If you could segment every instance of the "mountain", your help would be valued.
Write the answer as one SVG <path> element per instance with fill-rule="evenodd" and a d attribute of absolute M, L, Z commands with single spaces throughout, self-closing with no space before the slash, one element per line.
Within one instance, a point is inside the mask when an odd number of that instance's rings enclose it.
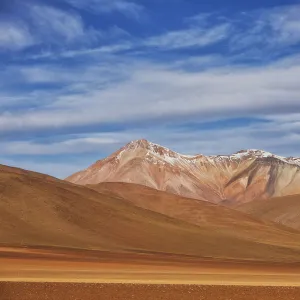
<path fill-rule="evenodd" d="M 292 195 L 288 196 L 280 197 L 276 198 L 268 199 L 264 201 L 257 201 L 240 205 L 236 208 L 241 211 L 252 215 L 255 217 L 260 218 L 264 220 L 268 220 L 282 224 L 286 226 L 300 230 L 300 195 Z"/>
<path fill-rule="evenodd" d="M 106 182 L 125 182 L 139 184 L 191 198 L 204 200 L 233 207 L 242 203 L 250 202 L 254 200 L 300 193 L 300 158 L 286 158 L 278 156 L 259 150 L 244 150 L 232 155 L 205 156 L 201 155 L 190 156 L 179 154 L 169 149 L 144 140 L 138 140 L 130 143 L 105 159 L 98 161 L 87 169 L 74 174 L 65 180 L 82 185 Z"/>
<path fill-rule="evenodd" d="M 208 258 L 269 261 L 300 261 L 300 234 L 296 231 L 292 231 L 269 222 L 260 222 L 235 211 L 231 214 L 227 212 L 229 220 L 237 225 L 231 230 L 225 230 L 218 224 L 212 226 L 213 222 L 200 222 L 196 225 L 189 222 L 138 207 L 127 200 L 113 193 L 95 190 L 91 188 L 72 184 L 45 175 L 8 167 L 0 166 L 0 244 L 8 246 L 27 246 L 31 247 L 44 246 L 74 248 L 107 251 L 114 253 L 140 253 L 189 255 Z M 198 210 L 203 206 L 203 216 L 211 217 L 206 207 L 208 203 L 199 202 Z M 240 226 L 249 228 L 248 235 L 238 234 Z M 153 191 L 164 195 L 156 195 L 161 199 L 168 197 L 163 192 Z M 213 210 L 217 205 L 210 204 Z M 181 201 L 178 196 L 178 205 Z M 143 194 L 138 195 L 142 198 Z"/>

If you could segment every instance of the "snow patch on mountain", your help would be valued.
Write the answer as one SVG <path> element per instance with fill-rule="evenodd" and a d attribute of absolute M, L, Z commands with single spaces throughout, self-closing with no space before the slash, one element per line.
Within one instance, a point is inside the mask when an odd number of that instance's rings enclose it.
<path fill-rule="evenodd" d="M 146 160 L 155 164 L 160 164 L 167 163 L 172 165 L 193 164 L 205 160 L 211 163 L 223 162 L 230 161 L 237 162 L 243 160 L 248 160 L 269 158 L 273 158 L 292 165 L 300 166 L 300 158 L 296 158 L 290 157 L 288 158 L 276 155 L 266 151 L 255 149 L 242 150 L 234 154 L 230 155 L 217 155 L 205 156 L 201 154 L 195 155 L 186 155 L 175 152 L 167 148 L 154 143 L 148 141 L 144 139 L 140 140 L 133 141 L 128 144 L 118 153 L 117 158 L 120 160 L 123 154 L 127 153 L 129 151 L 135 151 L 139 149 L 144 149 L 146 152 L 145 158 Z"/>

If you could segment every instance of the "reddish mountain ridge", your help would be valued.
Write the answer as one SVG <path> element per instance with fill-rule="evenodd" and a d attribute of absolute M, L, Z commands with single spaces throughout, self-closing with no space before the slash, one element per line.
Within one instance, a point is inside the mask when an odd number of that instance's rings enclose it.
<path fill-rule="evenodd" d="M 70 176 L 66 180 L 80 185 L 93 184 L 104 182 L 123 182 L 139 184 L 187 197 L 228 205 L 233 207 L 242 203 L 246 203 L 258 199 L 262 200 L 272 197 L 276 197 L 300 193 L 300 158 L 287 158 L 275 155 L 271 153 L 259 150 L 243 150 L 231 155 L 206 156 L 202 155 L 189 156 L 180 154 L 159 145 L 143 140 L 139 140 L 131 142 L 107 158 L 97 162 L 88 168 Z"/>

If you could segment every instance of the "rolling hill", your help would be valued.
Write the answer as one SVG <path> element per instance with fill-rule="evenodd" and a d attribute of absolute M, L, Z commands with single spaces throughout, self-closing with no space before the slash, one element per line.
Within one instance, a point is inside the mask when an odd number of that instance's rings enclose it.
<path fill-rule="evenodd" d="M 286 226 L 300 230 L 300 195 L 289 195 L 291 196 L 279 197 L 270 199 L 262 201 L 256 201 L 242 205 L 237 208 L 238 210 L 252 215 L 257 218 L 260 218 L 264 220 L 268 220 L 282 224 Z"/>
<path fill-rule="evenodd" d="M 240 238 L 256 241 L 262 240 L 267 241 L 272 243 L 276 243 L 278 238 L 278 230 L 283 231 L 295 232 L 296 231 L 271 221 L 265 220 L 261 220 L 245 213 L 242 213 L 232 209 L 205 201 L 197 200 L 186 198 L 170 193 L 159 191 L 145 186 L 125 183 L 103 183 L 96 185 L 87 186 L 94 189 L 101 193 L 109 196 L 118 197 L 138 207 L 152 211 L 202 227 L 206 226 L 217 231 L 236 236 Z"/>
<path fill-rule="evenodd" d="M 84 186 L 79 186 L 44 175 L 12 168 L 0 166 L 0 244 L 18 246 L 46 246 L 87 249 L 125 253 L 162 253 L 182 255 L 191 255 L 199 257 L 225 259 L 271 261 L 300 261 L 300 236 L 298 232 L 293 232 L 276 225 L 267 224 L 253 220 L 245 215 L 245 221 L 242 225 L 242 218 L 235 221 L 234 230 L 223 230 L 219 224 L 212 226 L 212 222 L 198 222 L 198 225 L 162 214 L 138 207 L 114 193 L 100 192 Z M 238 226 L 249 226 L 249 235 L 235 233 L 240 230 Z M 235 212 L 230 217 L 232 222 L 239 214 Z M 266 230 L 266 234 L 261 234 L 261 230 Z M 203 208 L 203 215 L 207 214 Z"/>

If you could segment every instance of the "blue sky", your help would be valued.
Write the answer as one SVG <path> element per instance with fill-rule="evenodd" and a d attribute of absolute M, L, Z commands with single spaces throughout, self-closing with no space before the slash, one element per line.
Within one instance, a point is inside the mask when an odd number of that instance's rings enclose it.
<path fill-rule="evenodd" d="M 0 8 L 0 163 L 17 166 L 50 174 L 62 178 L 106 156 L 131 140 L 145 138 L 185 154 L 226 154 L 249 148 L 263 149 L 284 156 L 300 156 L 300 1 L 278 0 L 230 0 L 226 1 L 168 0 L 1 0 Z"/>

